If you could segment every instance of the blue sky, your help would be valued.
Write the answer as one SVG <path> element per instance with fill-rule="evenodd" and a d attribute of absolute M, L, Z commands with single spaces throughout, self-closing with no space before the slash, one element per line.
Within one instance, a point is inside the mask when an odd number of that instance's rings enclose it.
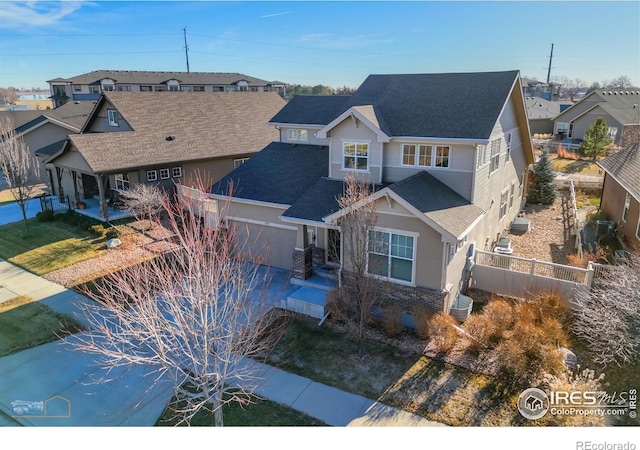
<path fill-rule="evenodd" d="M 588 83 L 628 76 L 635 85 L 640 85 L 640 3 L 635 1 L 621 2 L 485 2 L 481 1 L 339 2 L 255 2 L 173 1 L 19 2 L 0 0 L 0 86 L 28 87 L 35 86 L 47 87 L 46 80 L 58 77 L 68 77 L 98 69 L 186 71 L 182 28 L 187 27 L 191 71 L 238 72 L 264 79 L 290 83 L 358 86 L 370 73 L 421 73 L 487 71 L 519 69 L 524 76 L 546 79 L 551 43 L 555 44 L 551 76 L 578 78 Z"/>

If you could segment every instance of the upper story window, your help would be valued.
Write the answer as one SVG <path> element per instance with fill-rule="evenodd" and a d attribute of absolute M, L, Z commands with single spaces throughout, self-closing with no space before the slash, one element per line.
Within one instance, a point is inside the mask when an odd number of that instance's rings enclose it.
<path fill-rule="evenodd" d="M 66 95 L 66 91 L 65 86 L 61 85 L 54 85 L 53 88 L 53 95 L 58 96 L 64 96 Z"/>
<path fill-rule="evenodd" d="M 343 145 L 343 169 L 351 169 L 361 171 L 368 171 L 368 159 L 369 143 L 361 143 L 345 142 Z"/>
<path fill-rule="evenodd" d="M 82 90 L 82 86 L 80 85 L 74 85 L 73 87 L 73 91 L 76 92 L 81 92 Z"/>
<path fill-rule="evenodd" d="M 234 159 L 233 163 L 234 167 L 234 171 L 236 169 L 250 159 L 248 158 L 243 158 L 239 159 Z"/>
<path fill-rule="evenodd" d="M 483 166 L 487 163 L 487 145 L 478 145 L 478 150 L 477 167 L 479 168 Z"/>
<path fill-rule="evenodd" d="M 132 87 L 127 85 L 126 86 L 120 85 L 119 84 L 116 88 L 117 91 L 124 92 L 130 92 L 132 89 Z"/>
<path fill-rule="evenodd" d="M 432 167 L 448 167 L 449 165 L 450 146 L 437 146 L 427 145 L 403 144 L 403 152 L 402 165 L 407 166 Z"/>
<path fill-rule="evenodd" d="M 113 91 L 115 90 L 115 86 L 111 84 L 105 84 L 101 86 L 103 92 L 109 91 Z"/>
<path fill-rule="evenodd" d="M 172 86 L 168 86 L 168 91 L 176 92 L 180 91 L 180 86 L 170 85 Z"/>
<path fill-rule="evenodd" d="M 156 170 L 148 170 L 147 173 L 147 181 L 150 182 L 156 181 L 158 179 L 157 172 Z"/>
<path fill-rule="evenodd" d="M 163 179 L 168 179 L 170 178 L 169 169 L 167 168 L 164 168 L 160 169 L 160 178 Z"/>
<path fill-rule="evenodd" d="M 622 221 L 626 223 L 628 221 L 629 215 L 631 196 L 627 191 L 625 198 L 622 219 Z"/>
<path fill-rule="evenodd" d="M 89 87 L 91 95 L 92 94 L 100 94 L 100 86 L 96 85 L 93 85 Z"/>
<path fill-rule="evenodd" d="M 171 169 L 173 178 L 178 178 L 182 177 L 182 169 L 179 165 L 178 167 L 174 167 Z"/>
<path fill-rule="evenodd" d="M 224 88 L 225 92 L 235 92 L 236 90 L 235 86 L 228 86 Z"/>
<path fill-rule="evenodd" d="M 499 168 L 501 139 L 499 138 L 491 142 L 491 160 L 490 173 L 493 172 Z"/>
<path fill-rule="evenodd" d="M 287 134 L 288 138 L 288 140 L 293 141 L 308 141 L 308 131 L 305 129 L 289 129 Z"/>
<path fill-rule="evenodd" d="M 180 86 L 180 91 L 185 92 L 192 92 L 192 86 Z"/>
<path fill-rule="evenodd" d="M 511 185 L 510 191 L 509 204 L 509 208 L 510 210 L 513 206 L 515 193 L 515 181 L 513 181 Z"/>
<path fill-rule="evenodd" d="M 167 90 L 167 86 L 163 85 L 158 85 L 160 86 L 154 86 L 154 91 L 157 92 L 162 92 Z"/>
<path fill-rule="evenodd" d="M 193 86 L 193 92 L 203 92 L 205 91 L 205 87 L 203 86 Z"/>
<path fill-rule="evenodd" d="M 391 280 L 413 283 L 413 274 L 415 239 L 414 237 L 385 231 L 371 230 L 369 232 L 367 255 L 367 272 L 372 275 Z"/>
<path fill-rule="evenodd" d="M 108 121 L 109 126 L 113 127 L 117 127 L 119 126 L 118 122 L 118 118 L 117 111 L 112 109 L 108 109 L 107 111 Z"/>
<path fill-rule="evenodd" d="M 509 161 L 510 160 L 511 146 L 512 133 L 507 133 L 505 134 L 506 148 L 506 152 L 505 161 Z"/>
<path fill-rule="evenodd" d="M 143 92 L 149 92 L 153 91 L 153 87 L 148 85 L 141 85 L 140 87 L 140 91 Z"/>

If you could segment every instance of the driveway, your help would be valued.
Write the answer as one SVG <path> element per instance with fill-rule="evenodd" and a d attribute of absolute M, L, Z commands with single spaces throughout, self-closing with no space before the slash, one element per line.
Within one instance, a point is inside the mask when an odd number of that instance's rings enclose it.
<path fill-rule="evenodd" d="M 21 210 L 17 202 L 13 202 L 8 204 L 0 206 L 0 226 L 19 221 L 23 219 Z M 41 210 L 40 203 L 40 199 L 36 198 L 28 200 L 26 204 L 27 218 L 33 218 Z"/>

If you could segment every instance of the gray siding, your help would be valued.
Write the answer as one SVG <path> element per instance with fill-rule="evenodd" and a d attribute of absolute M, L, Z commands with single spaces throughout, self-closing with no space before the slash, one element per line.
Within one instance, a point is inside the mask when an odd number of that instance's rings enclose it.
<path fill-rule="evenodd" d="M 330 162 L 329 177 L 337 179 L 344 179 L 344 175 L 352 171 L 343 169 L 343 142 L 364 142 L 369 144 L 369 178 L 372 183 L 380 183 L 382 180 L 382 160 L 383 144 L 378 142 L 376 134 L 370 129 L 357 120 L 357 127 L 351 118 L 348 118 L 331 130 L 330 143 Z"/>
<path fill-rule="evenodd" d="M 118 112 L 118 127 L 109 126 L 107 111 L 109 109 L 117 109 L 107 102 L 106 102 L 95 115 L 93 120 L 88 129 L 87 132 L 117 132 L 132 131 L 132 129 L 123 117 Z"/>
<path fill-rule="evenodd" d="M 44 147 L 53 143 L 65 139 L 70 134 L 76 134 L 75 132 L 66 128 L 51 123 L 47 123 L 22 136 L 24 141 L 32 153 Z M 44 182 L 48 181 L 48 176 L 41 158 L 37 158 L 40 162 L 40 177 Z"/>
<path fill-rule="evenodd" d="M 618 129 L 614 140 L 616 141 L 620 139 L 623 129 L 623 125 L 616 121 L 601 108 L 599 106 L 580 117 L 573 122 L 572 134 L 571 137 L 578 139 L 583 139 L 588 128 L 594 123 L 596 119 L 600 118 L 604 119 L 608 127 L 615 127 Z"/>

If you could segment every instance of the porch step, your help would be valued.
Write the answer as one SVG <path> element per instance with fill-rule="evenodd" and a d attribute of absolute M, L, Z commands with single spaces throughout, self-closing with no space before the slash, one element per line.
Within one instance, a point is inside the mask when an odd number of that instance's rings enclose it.
<path fill-rule="evenodd" d="M 329 291 L 333 290 L 337 285 L 337 281 L 333 279 L 322 276 L 316 273 L 314 268 L 314 274 L 309 278 L 305 280 L 300 279 L 291 277 L 290 283 L 297 286 L 312 288 L 320 290 Z"/>
<path fill-rule="evenodd" d="M 307 315 L 314 318 L 320 319 L 324 317 L 325 313 L 325 308 L 328 291 L 304 286 L 306 287 L 301 287 L 289 295 L 286 301 L 286 309 L 292 311 Z"/>
<path fill-rule="evenodd" d="M 326 266 L 314 267 L 313 269 L 313 273 L 321 277 L 337 281 L 338 278 L 337 273 L 335 268 L 328 266 L 324 265 Z"/>

